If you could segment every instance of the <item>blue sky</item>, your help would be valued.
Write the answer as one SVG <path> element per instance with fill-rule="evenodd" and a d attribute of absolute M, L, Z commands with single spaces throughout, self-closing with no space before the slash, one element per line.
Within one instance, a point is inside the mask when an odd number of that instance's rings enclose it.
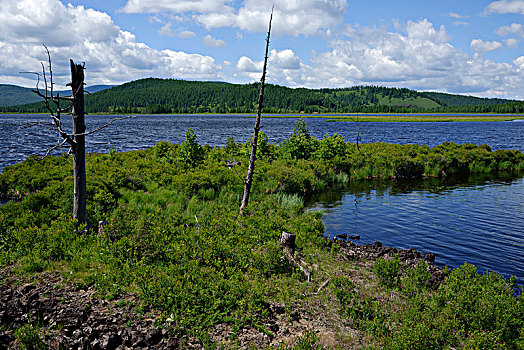
<path fill-rule="evenodd" d="M 293 87 L 347 87 L 357 85 L 376 85 L 465 94 L 486 97 L 524 99 L 524 0 L 366 0 L 113 0 L 78 0 L 70 1 L 48 0 L 0 0 L 0 82 L 34 87 L 33 77 L 18 72 L 38 70 L 45 55 L 42 42 L 51 49 L 57 85 L 64 85 L 68 80 L 68 60 L 85 61 L 87 85 L 115 84 L 146 77 L 155 77 L 249 83 L 260 79 L 266 32 L 271 6 L 275 7 L 268 77 L 268 82 Z"/>

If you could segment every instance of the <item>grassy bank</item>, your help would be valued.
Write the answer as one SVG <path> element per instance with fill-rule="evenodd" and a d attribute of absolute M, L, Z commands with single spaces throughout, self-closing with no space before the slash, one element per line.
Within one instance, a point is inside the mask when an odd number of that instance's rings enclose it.
<path fill-rule="evenodd" d="M 479 275 L 472 266 L 467 265 L 450 273 L 446 282 L 438 289 L 432 289 L 424 262 L 414 267 L 406 266 L 392 254 L 376 262 L 344 255 L 339 246 L 325 240 L 321 213 L 304 212 L 304 196 L 357 179 L 441 177 L 455 174 L 509 172 L 524 171 L 524 155 L 519 151 L 491 151 L 488 146 L 444 144 L 432 148 L 414 145 L 362 144 L 359 149 L 336 135 L 319 140 L 309 136 L 305 123 L 299 121 L 293 135 L 281 145 L 270 145 L 262 134 L 251 201 L 244 216 L 237 215 L 243 184 L 240 176 L 246 173 L 249 145 L 236 144 L 231 138 L 224 148 L 201 147 L 190 129 L 184 143 L 179 146 L 162 141 L 150 149 L 125 153 L 89 154 L 87 160 L 89 234 L 78 234 L 70 216 L 73 191 L 72 168 L 69 157 L 49 157 L 40 162 L 33 158 L 6 168 L 0 176 L 0 196 L 13 199 L 0 208 L 0 264 L 22 276 L 34 276 L 46 271 L 57 271 L 79 287 L 96 288 L 102 297 L 110 300 L 129 293 L 138 296 L 142 305 L 154 310 L 155 326 L 164 328 L 184 346 L 184 339 L 197 339 L 201 346 L 217 346 L 210 336 L 218 325 L 228 325 L 228 344 L 235 347 L 235 337 L 246 327 L 273 338 L 283 330 L 274 327 L 275 307 L 282 309 L 280 316 L 292 324 L 296 313 L 311 319 L 323 319 L 322 327 L 332 338 L 322 340 L 310 331 L 283 339 L 292 343 L 347 347 L 428 348 L 491 346 L 524 347 L 524 305 L 522 298 L 515 298 L 508 282 L 493 274 Z M 278 240 L 283 230 L 297 235 L 297 257 L 314 273 L 311 283 L 284 258 Z M 102 219 L 108 223 L 101 236 L 93 233 Z M 230 167 L 226 165 L 234 159 L 241 164 Z"/>
<path fill-rule="evenodd" d="M 372 114 L 361 113 L 357 114 L 267 114 L 262 117 L 267 118 L 300 118 L 304 119 L 313 118 L 320 118 L 327 119 L 331 122 L 423 122 L 496 122 L 507 121 L 524 120 L 524 114 L 455 114 L 451 113 L 447 114 L 428 114 L 420 113 L 408 114 L 410 113 L 402 114 L 395 113 L 389 114 Z M 112 113 L 94 112 L 89 115 L 122 115 L 122 113 Z M 251 118 L 256 116 L 244 113 L 232 113 L 232 115 L 244 115 Z M 181 113 L 175 114 L 154 114 L 157 115 L 193 115 L 193 113 L 185 114 Z M 215 113 L 197 113 L 200 115 L 218 115 Z M 27 115 L 41 114 L 45 115 L 46 113 L 31 113 Z M 12 114 L 14 113 L 0 112 L 0 114 Z"/>

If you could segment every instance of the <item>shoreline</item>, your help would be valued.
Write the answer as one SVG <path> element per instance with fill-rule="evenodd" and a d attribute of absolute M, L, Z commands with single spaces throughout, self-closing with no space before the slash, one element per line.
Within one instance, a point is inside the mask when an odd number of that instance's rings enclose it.
<path fill-rule="evenodd" d="M 308 114 L 297 113 L 281 114 L 275 114 L 269 113 L 262 115 L 262 118 L 287 118 L 292 119 L 296 118 L 307 119 L 313 118 L 324 119 L 328 122 L 416 122 L 492 122 L 510 121 L 517 122 L 524 121 L 524 114 L 473 113 L 330 113 Z M 172 113 L 168 114 L 136 114 L 136 116 L 239 116 L 243 116 L 247 118 L 256 118 L 255 114 L 251 113 L 229 113 L 225 114 L 209 113 Z M 86 113 L 86 116 L 116 116 L 129 115 L 131 114 L 113 113 L 100 113 Z M 40 115 L 45 116 L 49 113 L 0 113 L 0 115 Z"/>

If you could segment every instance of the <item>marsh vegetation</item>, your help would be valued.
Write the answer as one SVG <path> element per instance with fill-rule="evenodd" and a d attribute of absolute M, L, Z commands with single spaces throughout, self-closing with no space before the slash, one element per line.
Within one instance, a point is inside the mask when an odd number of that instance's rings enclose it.
<path fill-rule="evenodd" d="M 163 327 L 183 345 L 184 339 L 197 339 L 203 347 L 219 346 L 210 337 L 212 330 L 223 323 L 229 327 L 228 345 L 235 344 L 235 335 L 249 327 L 277 340 L 283 329 L 271 329 L 272 306 L 278 305 L 289 321 L 296 312 L 314 319 L 324 312 L 328 320 L 323 325 L 339 346 L 371 346 L 391 348 L 495 347 L 520 348 L 524 347 L 524 304 L 521 296 L 515 297 L 510 282 L 494 274 L 479 275 L 473 266 L 467 265 L 452 271 L 440 287 L 429 285 L 424 261 L 414 267 L 405 265 L 392 254 L 375 262 L 342 256 L 337 245 L 325 239 L 321 213 L 304 211 L 304 198 L 314 193 L 359 179 L 441 177 L 459 173 L 495 173 L 499 171 L 523 173 L 524 156 L 520 151 L 500 150 L 492 152 L 487 145 L 445 143 L 432 148 L 418 145 L 360 144 L 360 151 L 338 135 L 318 139 L 311 136 L 304 122 L 299 121 L 292 135 L 280 145 L 269 143 L 263 132 L 258 139 L 257 165 L 249 205 L 238 215 L 243 183 L 239 174 L 245 174 L 251 145 L 235 143 L 231 137 L 225 147 L 200 146 L 193 130 L 188 130 L 186 140 L 180 144 L 160 142 L 150 149 L 122 153 L 88 154 L 86 158 L 89 227 L 96 228 L 99 221 L 108 221 L 102 233 L 79 234 L 71 214 L 73 176 L 69 156 L 49 157 L 41 161 L 31 157 L 24 162 L 6 167 L 0 177 L 0 196 L 10 201 L 0 207 L 0 262 L 3 273 L 18 274 L 21 279 L 56 270 L 77 286 L 96 289 L 100 297 L 110 300 L 125 294 L 137 295 L 142 306 L 154 311 L 157 327 Z M 283 230 L 297 234 L 297 256 L 314 271 L 311 283 L 284 258 L 278 240 Z M 307 332 L 291 341 L 322 345 L 325 340 Z M 332 282 L 318 290 L 329 277 Z M 26 330 L 11 329 L 21 335 Z"/>

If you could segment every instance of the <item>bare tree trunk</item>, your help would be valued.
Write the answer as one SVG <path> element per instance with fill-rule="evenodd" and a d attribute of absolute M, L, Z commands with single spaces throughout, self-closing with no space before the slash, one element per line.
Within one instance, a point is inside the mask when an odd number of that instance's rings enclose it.
<path fill-rule="evenodd" d="M 257 115 L 254 130 L 254 134 L 252 142 L 252 148 L 249 163 L 248 170 L 246 178 L 244 182 L 244 189 L 243 196 L 240 208 L 240 213 L 242 216 L 244 207 L 248 205 L 255 165 L 258 137 L 260 129 L 260 123 L 261 113 L 263 106 L 263 98 L 265 86 L 265 81 L 267 64 L 268 56 L 268 51 L 270 39 L 271 27 L 273 13 L 273 9 L 272 11 L 269 23 L 268 36 L 267 34 L 266 45 L 263 72 L 261 79 L 261 87 L 258 102 Z"/>
<path fill-rule="evenodd" d="M 52 120 L 51 126 L 56 127 L 60 136 L 63 140 L 56 145 L 49 148 L 42 159 L 48 156 L 51 151 L 65 147 L 70 147 L 70 151 L 73 155 L 74 183 L 74 192 L 73 215 L 79 225 L 86 224 L 85 231 L 88 230 L 87 224 L 86 201 L 87 197 L 86 184 L 85 151 L 85 137 L 107 127 L 117 120 L 122 120 L 133 117 L 129 116 L 120 118 L 114 118 L 106 124 L 86 133 L 84 103 L 84 74 L 85 64 L 79 65 L 70 60 L 71 76 L 71 82 L 66 85 L 72 87 L 72 97 L 61 97 L 58 93 L 55 95 L 53 90 L 54 84 L 51 57 L 47 47 L 44 43 L 48 58 L 48 68 L 49 82 L 47 77 L 45 65 L 41 61 L 42 73 L 32 72 L 25 72 L 38 75 L 37 88 L 32 91 L 42 98 L 49 113 Z M 73 133 L 69 134 L 62 129 L 61 113 L 71 111 L 73 126 Z M 39 88 L 40 77 L 42 77 L 45 85 L 45 92 L 41 92 Z M 60 101 L 67 101 L 68 105 L 64 108 L 60 108 Z M 50 102 L 55 104 L 56 110 L 51 106 Z"/>
<path fill-rule="evenodd" d="M 359 116 L 357 113 L 357 135 L 356 142 L 357 150 L 360 151 L 359 144 L 360 137 L 359 126 Z"/>
<path fill-rule="evenodd" d="M 71 71 L 71 82 L 73 105 L 71 110 L 73 122 L 73 140 L 74 142 L 73 149 L 74 187 L 74 200 L 73 215 L 79 224 L 87 224 L 86 203 L 86 180 L 85 157 L 85 133 L 86 129 L 85 124 L 84 99 L 84 66 L 76 64 L 70 59 Z"/>

